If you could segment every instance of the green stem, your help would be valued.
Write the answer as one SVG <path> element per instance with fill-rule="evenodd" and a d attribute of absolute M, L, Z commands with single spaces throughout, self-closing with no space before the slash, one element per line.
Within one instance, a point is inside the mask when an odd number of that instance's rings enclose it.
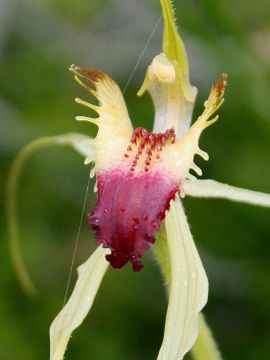
<path fill-rule="evenodd" d="M 24 290 L 30 295 L 34 295 L 36 292 L 36 288 L 26 268 L 22 255 L 19 239 L 19 235 L 17 213 L 17 196 L 19 179 L 24 165 L 26 161 L 30 156 L 35 151 L 54 144 L 56 141 L 54 137 L 43 137 L 32 142 L 27 145 L 20 151 L 12 165 L 7 185 L 7 220 L 9 236 L 9 246 L 11 258 L 17 276 Z"/>
<path fill-rule="evenodd" d="M 7 185 L 7 198 L 6 207 L 9 238 L 9 246 L 11 258 L 16 274 L 21 285 L 27 294 L 32 295 L 36 294 L 36 288 L 25 265 L 22 254 L 19 238 L 19 234 L 17 214 L 17 196 L 19 179 L 24 165 L 30 156 L 36 151 L 46 147 L 56 145 L 60 146 L 67 145 L 71 146 L 80 153 L 84 154 L 83 150 L 81 150 L 80 145 L 83 140 L 89 139 L 87 136 L 75 133 L 68 133 L 55 136 L 40 138 L 26 145 L 18 154 L 11 167 Z"/>
<path fill-rule="evenodd" d="M 196 342 L 191 350 L 191 353 L 194 360 L 222 360 L 220 352 L 209 327 L 207 323 L 203 314 L 201 313 L 199 316 L 199 333 Z M 164 279 L 168 294 L 170 290 L 171 275 L 170 275 L 169 254 L 166 236 L 166 230 L 164 225 L 160 231 L 158 235 L 158 240 L 153 248 L 154 249 L 156 258 L 160 266 L 161 271 Z"/>
<path fill-rule="evenodd" d="M 201 312 L 199 319 L 199 335 L 196 342 L 191 351 L 192 352 L 192 356 L 194 360 L 221 360 L 222 358 L 217 345 L 214 339 L 211 331 L 205 319 L 205 317 Z"/>

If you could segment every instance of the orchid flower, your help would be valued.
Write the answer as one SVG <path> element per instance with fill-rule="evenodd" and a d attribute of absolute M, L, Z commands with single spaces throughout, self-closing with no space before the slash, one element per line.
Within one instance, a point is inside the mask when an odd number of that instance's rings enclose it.
<path fill-rule="evenodd" d="M 96 176 L 97 204 L 88 214 L 89 223 L 93 230 L 98 247 L 86 262 L 78 268 L 78 278 L 71 297 L 54 320 L 50 329 L 50 360 L 59 360 L 63 358 L 71 333 L 83 322 L 91 307 L 103 277 L 109 265 L 115 268 L 121 268 L 130 262 L 135 273 L 143 268 L 142 256 L 151 247 L 155 252 L 168 288 L 168 305 L 163 342 L 158 355 L 158 360 L 180 360 L 193 346 L 197 338 L 199 328 L 200 337 L 193 349 L 193 356 L 199 359 L 221 359 L 218 350 L 212 339 L 203 317 L 198 316 L 208 300 L 208 280 L 192 237 L 181 200 L 185 196 L 226 198 L 235 201 L 241 201 L 260 206 L 270 206 L 270 195 L 237 188 L 211 180 L 197 180 L 194 173 L 201 177 L 202 171 L 194 162 L 194 155 L 200 155 L 204 160 L 208 160 L 208 154 L 199 148 L 199 138 L 204 129 L 216 122 L 219 117 L 215 114 L 224 101 L 224 93 L 227 75 L 222 74 L 219 80 L 213 84 L 208 98 L 205 102 L 203 112 L 191 126 L 191 120 L 197 89 L 190 84 L 188 60 L 183 42 L 176 28 L 171 2 L 167 0 L 161 0 L 164 21 L 163 52 L 155 56 L 148 68 L 144 82 L 138 93 L 140 97 L 145 91 L 149 91 L 155 105 L 155 116 L 153 132 L 140 128 L 133 129 L 121 90 L 114 80 L 101 71 L 87 69 L 72 65 L 70 69 L 78 83 L 97 99 L 99 105 L 76 98 L 76 102 L 93 110 L 98 114 L 97 119 L 79 115 L 76 120 L 90 122 L 98 127 L 97 137 L 92 139 L 80 134 L 67 134 L 41 140 L 35 143 L 34 148 L 51 144 L 70 144 L 85 157 L 85 164 L 95 163 L 90 176 Z M 17 232 L 13 225 L 13 253 L 17 253 L 15 261 L 26 286 L 32 286 L 17 250 Z M 13 172 L 11 189 L 15 186 L 20 167 L 28 153 L 33 147 L 29 146 L 17 160 L 17 170 Z M 12 215 L 15 204 L 11 202 L 10 211 L 10 224 L 12 229 Z"/>

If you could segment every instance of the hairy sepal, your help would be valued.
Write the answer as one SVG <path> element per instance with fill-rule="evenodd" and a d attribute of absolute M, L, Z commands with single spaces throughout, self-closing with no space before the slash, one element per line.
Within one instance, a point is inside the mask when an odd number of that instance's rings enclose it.
<path fill-rule="evenodd" d="M 163 44 L 163 52 L 155 57 L 152 63 L 149 67 L 143 84 L 137 95 L 141 96 L 147 89 L 153 100 L 155 108 L 155 113 L 154 132 L 160 132 L 167 128 L 174 127 L 178 138 L 186 134 L 190 124 L 195 100 L 197 93 L 197 89 L 190 84 L 189 75 L 189 69 L 187 56 L 184 44 L 177 30 L 171 0 L 161 0 L 162 9 L 164 21 Z M 155 70 L 159 70 L 163 74 L 166 69 L 162 64 L 166 58 L 167 66 L 167 74 L 175 73 L 175 78 L 168 82 L 167 78 L 159 75 L 154 78 L 150 74 Z"/>

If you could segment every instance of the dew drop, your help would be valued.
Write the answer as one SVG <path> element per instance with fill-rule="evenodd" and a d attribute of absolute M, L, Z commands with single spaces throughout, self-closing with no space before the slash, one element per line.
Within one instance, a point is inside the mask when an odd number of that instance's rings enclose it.
<path fill-rule="evenodd" d="M 91 221 L 92 225 L 98 225 L 99 223 L 99 219 L 95 218 L 92 218 Z"/>

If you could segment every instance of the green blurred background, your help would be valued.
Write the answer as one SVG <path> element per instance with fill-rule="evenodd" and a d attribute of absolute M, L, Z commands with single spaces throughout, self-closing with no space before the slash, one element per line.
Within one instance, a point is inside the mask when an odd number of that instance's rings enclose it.
<path fill-rule="evenodd" d="M 22 176 L 19 197 L 19 217 L 24 256 L 40 292 L 35 299 L 28 299 L 19 287 L 8 255 L 7 234 L 4 210 L 6 180 L 11 163 L 19 149 L 29 141 L 41 136 L 73 131 L 94 135 L 95 127 L 73 121 L 74 116 L 86 112 L 72 101 L 77 96 L 87 99 L 87 94 L 76 85 L 68 69 L 71 63 L 101 69 L 107 72 L 124 87 L 160 14 L 159 0 L 76 0 L 0 0 L 0 203 L 2 213 L 0 231 L 1 241 L 0 360 L 48 359 L 48 330 L 51 322 L 62 306 L 89 170 L 83 163 L 82 158 L 70 149 L 58 148 L 38 152 L 29 161 Z M 201 162 L 205 178 L 211 178 L 234 185 L 270 193 L 269 147 L 270 141 L 269 104 L 270 84 L 270 1 L 196 0 L 175 1 L 178 23 L 189 54 L 192 84 L 200 88 L 195 113 L 200 111 L 213 81 L 223 72 L 229 73 L 226 101 L 220 112 L 220 122 L 206 131 L 201 140 L 201 147 L 210 153 L 209 163 Z M 184 203 L 193 234 L 210 280 L 210 295 L 205 313 L 226 360 L 270 359 L 270 277 L 269 210 L 220 200 L 185 199 Z M 166 306 L 166 298 L 159 270 L 149 251 L 144 260 L 145 268 L 137 275 L 128 267 L 120 271 L 109 270 L 90 315 L 73 336 L 65 359 L 124 360 L 155 359 L 161 343 Z M 160 52 L 162 27 L 160 23 L 125 94 L 133 124 L 152 128 L 153 108 L 148 94 L 139 100 L 135 95 L 143 79 L 146 68 L 153 56 Z M 75 267 L 86 259 L 95 247 L 92 234 L 84 216 Z M 87 203 L 87 210 L 94 204 L 95 197 L 91 189 Z M 71 289 L 76 278 L 74 270 Z"/>

